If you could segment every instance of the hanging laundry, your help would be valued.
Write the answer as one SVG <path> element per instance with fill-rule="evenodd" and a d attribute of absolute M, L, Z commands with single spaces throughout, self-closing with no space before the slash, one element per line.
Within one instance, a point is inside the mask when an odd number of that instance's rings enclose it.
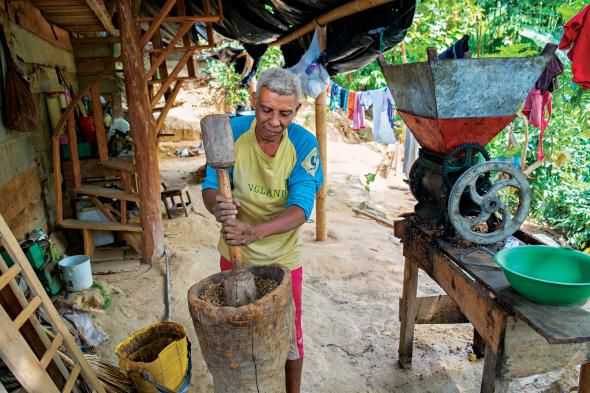
<path fill-rule="evenodd" d="M 583 10 L 567 22 L 564 27 L 564 34 L 561 39 L 559 45 L 559 49 L 569 49 L 568 56 L 572 63 L 573 81 L 585 89 L 590 89 L 590 5 L 586 5 Z"/>
<path fill-rule="evenodd" d="M 319 38 L 316 32 L 308 49 L 301 58 L 297 64 L 289 69 L 292 72 L 298 75 L 301 82 L 304 95 L 306 96 L 315 98 L 323 92 L 329 80 L 329 76 L 327 71 L 321 64 L 317 62 L 321 52 L 319 45 Z"/>
<path fill-rule="evenodd" d="M 373 109 L 373 137 L 376 142 L 386 144 L 394 144 L 396 141 L 390 116 L 390 109 L 392 113 L 394 109 L 394 102 L 392 97 L 388 88 L 379 89 L 363 92 L 369 96 L 363 100 L 364 103 L 371 102 Z"/>
<path fill-rule="evenodd" d="M 339 104 L 339 108 L 343 110 L 347 110 L 348 108 L 348 99 L 349 91 L 344 88 L 340 88 L 340 95 Z"/>
<path fill-rule="evenodd" d="M 345 110 L 347 114 L 348 119 L 351 120 L 353 119 L 353 116 L 356 104 L 356 95 L 357 93 L 353 91 L 349 91 L 348 101 L 348 105 L 346 109 Z"/>
<path fill-rule="evenodd" d="M 337 84 L 333 83 L 331 85 L 330 91 L 330 95 L 329 108 L 331 111 L 335 111 L 338 106 L 340 92 L 340 88 Z"/>
<path fill-rule="evenodd" d="M 440 54 L 439 53 L 438 60 L 457 59 L 461 59 L 465 57 L 465 53 L 469 51 L 469 39 L 470 39 L 469 35 L 464 35 L 461 39 L 456 42 L 451 46 Z"/>
<path fill-rule="evenodd" d="M 363 92 L 357 92 L 355 100 L 356 101 L 352 119 L 352 129 L 355 130 L 365 129 L 365 122 L 364 124 L 365 119 L 364 108 L 361 102 L 362 98 L 365 93 Z"/>
<path fill-rule="evenodd" d="M 535 85 L 535 88 L 544 91 L 548 91 L 552 92 L 558 88 L 558 76 L 563 73 L 564 67 L 561 61 L 554 54 L 551 59 L 538 79 Z"/>
<path fill-rule="evenodd" d="M 532 89 L 527 97 L 523 110 L 523 114 L 527 116 L 530 125 L 540 129 L 539 141 L 537 151 L 537 160 L 543 160 L 544 158 L 543 144 L 544 132 L 549 123 L 550 118 L 552 111 L 552 94 L 548 91 L 542 91 L 538 89 Z"/>
<path fill-rule="evenodd" d="M 416 139 L 408 127 L 405 127 L 404 155 L 403 167 L 403 171 L 405 175 L 409 178 L 411 168 L 415 161 L 418 157 L 420 147 Z"/>

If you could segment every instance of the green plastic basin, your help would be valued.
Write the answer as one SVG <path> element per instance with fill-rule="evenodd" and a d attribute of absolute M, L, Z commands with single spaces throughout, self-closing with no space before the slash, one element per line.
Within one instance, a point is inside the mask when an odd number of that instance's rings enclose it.
<path fill-rule="evenodd" d="M 503 270 L 513 289 L 525 297 L 537 303 L 555 305 L 572 305 L 585 303 L 590 296 L 590 255 L 567 248 L 530 245 L 501 250 L 494 257 L 495 261 Z"/>

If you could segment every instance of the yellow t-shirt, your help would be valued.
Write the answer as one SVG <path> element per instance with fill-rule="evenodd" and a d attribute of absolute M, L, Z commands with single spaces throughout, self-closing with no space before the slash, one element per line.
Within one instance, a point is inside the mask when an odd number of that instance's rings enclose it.
<path fill-rule="evenodd" d="M 285 132 L 275 156 L 271 157 L 262 150 L 256 139 L 254 117 L 233 117 L 231 122 L 235 141 L 235 163 L 232 169 L 233 197 L 239 201 L 241 206 L 239 210 L 238 220 L 253 225 L 264 223 L 271 220 L 290 206 L 298 206 L 304 210 L 307 219 L 311 214 L 316 193 L 322 182 L 322 177 L 316 137 L 302 127 L 295 124 L 290 125 Z M 259 265 L 278 263 L 292 269 L 299 265 L 298 229 L 283 233 L 274 235 L 241 247 L 243 261 Z M 214 169 L 208 166 L 206 177 L 202 185 L 203 189 L 217 189 L 217 177 Z M 229 260 L 229 250 L 221 235 L 218 246 L 220 253 Z"/>

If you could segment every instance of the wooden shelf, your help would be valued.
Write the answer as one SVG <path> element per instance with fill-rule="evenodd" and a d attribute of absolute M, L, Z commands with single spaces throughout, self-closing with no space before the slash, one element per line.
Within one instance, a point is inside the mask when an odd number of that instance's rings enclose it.
<path fill-rule="evenodd" d="M 109 231 L 132 232 L 142 232 L 142 229 L 140 225 L 132 224 L 123 224 L 112 222 L 103 222 L 82 220 L 70 219 L 64 219 L 59 225 L 64 228 L 69 229 L 83 229 L 92 230 Z"/>
<path fill-rule="evenodd" d="M 77 193 L 89 195 L 109 198 L 121 200 L 126 201 L 132 201 L 138 203 L 140 199 L 138 194 L 124 191 L 116 189 L 107 188 L 98 186 L 83 184 L 76 191 Z"/>
<path fill-rule="evenodd" d="M 131 159 L 117 158 L 109 158 L 108 160 L 102 161 L 101 160 L 100 165 L 106 168 L 133 173 L 135 170 L 133 161 Z"/>

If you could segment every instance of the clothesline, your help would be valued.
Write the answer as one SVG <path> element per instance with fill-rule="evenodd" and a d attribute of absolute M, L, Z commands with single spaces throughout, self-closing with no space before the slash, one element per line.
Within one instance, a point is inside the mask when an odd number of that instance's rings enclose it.
<path fill-rule="evenodd" d="M 373 108 L 373 136 L 375 141 L 379 143 L 390 144 L 397 143 L 394 132 L 394 100 L 388 87 L 363 91 L 357 91 L 346 89 L 330 79 L 327 89 L 329 96 L 329 107 L 332 112 L 338 109 L 343 110 L 352 122 L 351 126 L 353 130 L 358 130 L 366 128 L 365 121 L 365 111 L 371 107 Z"/>

